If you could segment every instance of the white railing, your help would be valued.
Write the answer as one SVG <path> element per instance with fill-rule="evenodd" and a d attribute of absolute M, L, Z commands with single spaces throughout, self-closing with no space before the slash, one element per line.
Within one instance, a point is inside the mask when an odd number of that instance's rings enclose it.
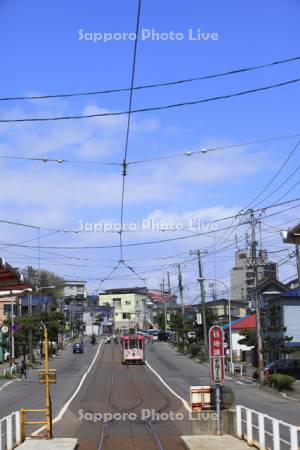
<path fill-rule="evenodd" d="M 300 427 L 295 426 L 243 406 L 237 404 L 236 409 L 236 419 L 237 434 L 238 438 L 247 440 L 248 445 L 257 447 L 262 450 L 266 449 L 279 450 L 285 449 L 294 450 L 298 450 L 300 441 L 299 437 L 300 431 Z"/>
<path fill-rule="evenodd" d="M 22 443 L 21 434 L 20 412 L 16 411 L 7 416 L 0 420 L 0 450 L 11 450 L 17 445 Z"/>
<path fill-rule="evenodd" d="M 245 375 L 246 370 L 246 366 L 244 364 L 240 363 L 231 363 L 230 361 L 226 361 L 226 369 L 229 373 L 233 374 L 238 373 L 241 375 Z"/>
<path fill-rule="evenodd" d="M 15 364 L 7 369 L 5 369 L 3 370 L 3 374 L 4 376 L 11 375 L 14 373 L 18 373 L 20 368 L 19 369 L 19 364 L 17 364 L 19 363 Z"/>

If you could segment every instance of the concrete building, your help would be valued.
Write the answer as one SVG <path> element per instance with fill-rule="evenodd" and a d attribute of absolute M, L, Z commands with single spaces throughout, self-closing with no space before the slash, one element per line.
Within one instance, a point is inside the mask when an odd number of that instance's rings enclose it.
<path fill-rule="evenodd" d="M 240 340 L 244 337 L 241 333 L 245 330 L 256 330 L 256 314 L 252 314 L 236 320 L 232 322 L 231 329 L 231 337 L 233 357 L 234 362 L 249 361 L 254 359 L 253 353 L 254 351 L 254 347 L 245 345 L 240 343 Z M 229 344 L 229 326 L 227 323 L 223 328 L 226 333 L 226 340 Z"/>
<path fill-rule="evenodd" d="M 64 300 L 72 299 L 77 300 L 86 300 L 87 296 L 87 294 L 86 281 L 65 281 L 64 283 L 63 292 L 63 296 Z"/>
<path fill-rule="evenodd" d="M 244 302 L 250 302 L 252 299 L 254 288 L 254 277 L 253 270 L 250 266 L 250 255 L 248 250 L 238 250 L 235 254 L 235 265 L 231 271 L 231 299 Z M 258 267 L 258 280 L 262 281 L 266 279 L 277 279 L 277 263 L 271 262 L 268 259 L 268 254 L 266 250 L 259 250 L 257 259 Z"/>
<path fill-rule="evenodd" d="M 135 287 L 137 288 L 127 288 L 111 289 L 107 290 L 103 293 L 99 294 L 99 306 L 108 306 L 114 309 L 114 325 L 115 331 L 123 334 L 127 333 L 130 329 L 144 329 L 146 325 L 146 315 L 148 296 L 148 292 L 146 288 Z"/>
<path fill-rule="evenodd" d="M 211 301 L 206 303 L 206 308 L 211 310 L 212 312 L 217 318 L 218 323 L 223 324 L 229 323 L 229 303 L 227 299 L 219 299 Z M 235 300 L 231 300 L 231 320 L 234 321 L 241 318 L 245 317 L 247 313 L 247 309 L 245 303 L 240 301 Z"/>
<path fill-rule="evenodd" d="M 110 335 L 114 333 L 114 309 L 107 306 L 96 306 L 90 310 L 83 312 L 83 319 L 85 334 L 90 336 L 91 334 L 100 335 L 108 334 Z"/>

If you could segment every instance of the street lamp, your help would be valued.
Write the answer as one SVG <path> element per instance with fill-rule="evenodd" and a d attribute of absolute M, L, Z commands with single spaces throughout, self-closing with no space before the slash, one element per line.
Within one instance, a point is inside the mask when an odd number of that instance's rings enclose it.
<path fill-rule="evenodd" d="M 227 298 L 228 304 L 228 308 L 229 332 L 229 336 L 230 354 L 230 370 L 232 373 L 233 365 L 233 358 L 232 339 L 232 325 L 231 306 L 231 299 L 230 299 L 228 286 L 222 281 L 217 279 L 206 278 L 202 277 L 203 278 L 198 278 L 198 281 L 211 281 L 218 282 L 224 286 L 226 291 Z"/>

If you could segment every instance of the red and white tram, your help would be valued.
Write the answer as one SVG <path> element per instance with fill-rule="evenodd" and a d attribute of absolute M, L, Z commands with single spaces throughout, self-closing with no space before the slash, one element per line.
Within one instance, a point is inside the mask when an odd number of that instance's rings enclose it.
<path fill-rule="evenodd" d="M 122 364 L 145 364 L 145 337 L 141 335 L 126 335 L 122 337 Z"/>

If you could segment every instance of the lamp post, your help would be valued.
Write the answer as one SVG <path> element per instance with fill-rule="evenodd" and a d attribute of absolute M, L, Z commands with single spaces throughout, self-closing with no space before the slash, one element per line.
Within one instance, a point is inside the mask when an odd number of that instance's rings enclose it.
<path fill-rule="evenodd" d="M 233 358 L 232 339 L 232 325 L 231 306 L 231 299 L 230 299 L 228 286 L 222 281 L 217 279 L 205 278 L 198 278 L 198 281 L 211 281 L 218 282 L 224 286 L 225 288 L 228 304 L 228 310 L 229 330 L 229 336 L 230 356 L 230 370 L 232 373 L 233 363 Z"/>

